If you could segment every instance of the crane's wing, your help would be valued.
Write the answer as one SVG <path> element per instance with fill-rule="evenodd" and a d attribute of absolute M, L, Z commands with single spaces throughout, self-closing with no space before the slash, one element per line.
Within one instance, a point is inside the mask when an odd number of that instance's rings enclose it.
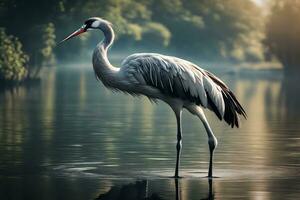
<path fill-rule="evenodd" d="M 233 127 L 234 125 L 238 127 L 239 123 L 237 113 L 246 117 L 246 113 L 234 95 L 226 85 L 221 80 L 211 73 L 188 61 L 174 57 L 159 54 L 145 53 L 140 54 L 134 54 L 126 58 L 122 63 L 122 70 L 124 70 L 128 78 L 132 83 L 140 85 L 147 85 L 159 89 L 163 94 L 191 102 L 213 111 L 217 115 L 220 120 L 224 119 L 227 123 Z"/>

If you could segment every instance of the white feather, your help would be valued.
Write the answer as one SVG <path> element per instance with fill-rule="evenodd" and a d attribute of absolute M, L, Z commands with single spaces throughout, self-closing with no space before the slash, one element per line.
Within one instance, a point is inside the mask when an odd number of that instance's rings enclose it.
<path fill-rule="evenodd" d="M 99 26 L 101 22 L 98 20 L 94 21 L 91 25 L 91 27 L 95 28 L 99 27 Z"/>

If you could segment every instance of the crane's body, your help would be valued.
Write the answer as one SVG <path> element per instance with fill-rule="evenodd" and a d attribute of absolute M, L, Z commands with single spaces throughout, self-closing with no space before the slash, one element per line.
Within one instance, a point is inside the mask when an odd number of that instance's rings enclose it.
<path fill-rule="evenodd" d="M 177 143 L 176 147 L 177 151 L 175 177 L 179 177 L 179 166 L 182 143 L 181 115 L 184 108 L 198 117 L 202 121 L 207 133 L 210 152 L 210 157 L 208 177 L 212 177 L 212 168 L 213 152 L 217 145 L 217 140 L 213 133 L 203 112 L 203 108 L 207 108 L 213 111 L 221 121 L 223 118 L 229 125 L 239 127 L 239 122 L 238 115 L 242 115 L 246 118 L 246 113 L 234 95 L 226 85 L 218 78 L 209 72 L 188 61 L 175 57 L 152 53 L 140 53 L 131 55 L 123 60 L 120 69 L 110 64 L 107 54 L 109 48 L 112 44 L 114 39 L 114 32 L 109 22 L 100 18 L 93 17 L 87 20 L 82 28 L 72 34 L 63 41 L 67 40 L 90 29 L 101 29 L 105 37 L 96 47 L 93 54 L 93 65 L 96 76 L 106 87 L 133 95 L 143 95 L 154 101 L 161 100 L 165 102 L 171 107 L 175 114 L 177 122 Z"/>

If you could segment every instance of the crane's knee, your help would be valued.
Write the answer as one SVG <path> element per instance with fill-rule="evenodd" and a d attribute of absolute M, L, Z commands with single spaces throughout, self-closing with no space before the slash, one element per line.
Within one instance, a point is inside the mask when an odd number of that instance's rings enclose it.
<path fill-rule="evenodd" d="M 182 147 L 182 142 L 183 141 L 179 140 L 178 139 L 176 147 L 177 151 L 180 151 Z"/>
<path fill-rule="evenodd" d="M 212 152 L 214 151 L 218 144 L 217 139 L 216 137 L 212 137 L 210 138 L 209 138 L 208 142 L 211 153 Z"/>

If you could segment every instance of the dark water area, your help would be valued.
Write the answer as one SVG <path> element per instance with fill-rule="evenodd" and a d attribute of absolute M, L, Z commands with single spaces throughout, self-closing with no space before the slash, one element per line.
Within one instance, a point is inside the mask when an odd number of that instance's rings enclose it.
<path fill-rule="evenodd" d="M 215 155 L 214 178 L 211 183 L 206 179 L 209 154 L 206 133 L 200 121 L 186 111 L 183 115 L 183 147 L 180 174 L 184 177 L 177 181 L 169 177 L 174 174 L 176 150 L 176 123 L 174 115 L 169 107 L 162 102 L 154 106 L 145 98 L 135 98 L 119 93 L 114 93 L 105 88 L 96 80 L 91 67 L 85 65 L 59 66 L 55 69 L 48 69 L 39 84 L 0 89 L 0 199 L 157 199 L 268 199 L 300 199 L 300 106 L 300 86 L 297 80 L 289 80 L 277 75 L 272 76 L 256 75 L 243 76 L 220 73 L 220 77 L 230 86 L 248 113 L 248 120 L 242 120 L 242 128 L 233 130 L 210 112 L 206 112 L 210 123 L 219 143 Z"/>

